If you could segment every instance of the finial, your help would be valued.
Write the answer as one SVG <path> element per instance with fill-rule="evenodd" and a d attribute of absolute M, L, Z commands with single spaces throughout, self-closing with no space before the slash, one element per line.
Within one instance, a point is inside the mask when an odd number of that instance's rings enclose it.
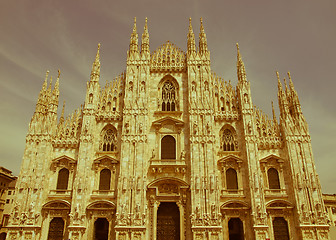
<path fill-rule="evenodd" d="M 61 75 L 60 69 L 58 69 L 58 78 L 60 78 L 60 73 Z"/>
<path fill-rule="evenodd" d="M 134 21 L 133 32 L 136 32 L 136 17 L 134 17 Z"/>
<path fill-rule="evenodd" d="M 49 70 L 46 71 L 45 80 L 47 80 L 49 74 Z"/>
<path fill-rule="evenodd" d="M 276 120 L 275 112 L 274 108 L 273 101 L 271 101 L 272 108 L 273 120 Z"/>
<path fill-rule="evenodd" d="M 238 61 L 241 61 L 241 56 L 240 52 L 239 45 L 240 44 L 236 43 L 237 53 L 237 57 Z"/>
<path fill-rule="evenodd" d="M 65 104 L 65 100 L 64 99 L 63 104 L 61 116 L 62 117 L 64 117 Z"/>
<path fill-rule="evenodd" d="M 191 26 L 191 17 L 189 17 L 189 23 Z"/>
<path fill-rule="evenodd" d="M 201 28 L 201 32 L 204 33 L 204 30 L 202 16 L 200 19 Z"/>
<path fill-rule="evenodd" d="M 291 77 L 290 72 L 287 72 L 287 74 L 289 78 L 290 81 L 291 79 Z"/>
<path fill-rule="evenodd" d="M 279 73 L 280 72 L 276 71 L 276 74 L 278 82 L 279 83 L 281 84 L 280 80 Z"/>

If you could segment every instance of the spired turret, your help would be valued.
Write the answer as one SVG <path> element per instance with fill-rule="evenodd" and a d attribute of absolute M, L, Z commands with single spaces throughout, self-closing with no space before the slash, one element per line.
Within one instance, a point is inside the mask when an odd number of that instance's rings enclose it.
<path fill-rule="evenodd" d="M 144 31 L 142 35 L 141 52 L 141 59 L 144 60 L 149 60 L 150 58 L 150 54 L 149 39 L 149 35 L 147 23 L 147 18 L 146 16 L 145 22 Z"/>
<path fill-rule="evenodd" d="M 90 76 L 90 81 L 87 82 L 87 89 L 85 102 L 84 109 L 96 109 L 99 96 L 100 88 L 99 80 L 100 78 L 100 66 L 101 68 L 100 59 L 100 44 L 99 42 L 95 59 L 92 65 L 92 68 Z"/>
<path fill-rule="evenodd" d="M 210 57 L 208 56 L 207 55 L 209 54 L 208 49 L 208 47 L 206 35 L 204 30 L 203 21 L 201 17 L 200 19 L 200 25 L 199 42 L 199 53 L 201 56 L 205 55 L 207 56 L 205 57 Z"/>
<path fill-rule="evenodd" d="M 131 61 L 134 60 L 139 59 L 138 39 L 138 36 L 136 22 L 136 18 L 135 16 L 134 21 L 133 31 L 130 38 L 130 42 L 129 49 L 127 55 L 127 61 Z"/>
<path fill-rule="evenodd" d="M 188 58 L 195 57 L 196 53 L 195 34 L 194 36 L 194 34 L 191 21 L 191 18 L 189 18 L 189 29 L 187 37 L 187 54 Z"/>

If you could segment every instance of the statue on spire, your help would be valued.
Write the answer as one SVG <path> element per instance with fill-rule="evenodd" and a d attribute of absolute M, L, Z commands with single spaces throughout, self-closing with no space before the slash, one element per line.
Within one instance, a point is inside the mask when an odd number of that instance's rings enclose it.
<path fill-rule="evenodd" d="M 191 18 L 189 18 L 189 25 L 188 40 L 187 44 L 188 54 L 195 53 L 196 53 L 195 36 L 193 32 L 193 30 L 191 22 Z"/>
<path fill-rule="evenodd" d="M 147 16 L 145 19 L 144 33 L 143 31 L 142 37 L 141 50 L 141 54 L 145 54 L 149 55 L 150 52 L 149 47 L 149 35 L 147 23 Z"/>
<path fill-rule="evenodd" d="M 136 16 L 134 19 L 133 33 L 132 31 L 130 42 L 130 53 L 138 52 L 138 37 L 136 23 Z"/>
<path fill-rule="evenodd" d="M 203 21 L 201 17 L 200 20 L 200 26 L 199 43 L 199 50 L 200 54 L 203 54 L 208 52 L 207 41 L 206 35 L 204 29 L 203 25 Z"/>
<path fill-rule="evenodd" d="M 100 44 L 99 42 L 97 52 L 94 63 L 93 62 L 91 74 L 91 79 L 89 80 L 94 81 L 99 81 L 100 73 L 100 52 L 99 54 L 100 48 Z"/>
<path fill-rule="evenodd" d="M 237 50 L 237 70 L 238 82 L 243 83 L 247 82 L 245 67 L 243 62 L 241 56 L 239 48 L 239 44 L 237 43 L 236 42 Z"/>

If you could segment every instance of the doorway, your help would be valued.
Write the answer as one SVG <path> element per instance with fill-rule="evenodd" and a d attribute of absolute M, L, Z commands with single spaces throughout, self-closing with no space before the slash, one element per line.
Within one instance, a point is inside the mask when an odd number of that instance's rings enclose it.
<path fill-rule="evenodd" d="M 180 238 L 180 212 L 178 207 L 175 202 L 161 202 L 157 212 L 157 240 L 179 240 Z"/>
<path fill-rule="evenodd" d="M 282 217 L 275 217 L 273 221 L 274 239 L 277 240 L 287 240 L 291 239 L 289 237 L 288 224 L 286 220 Z"/>
<path fill-rule="evenodd" d="M 99 218 L 95 221 L 94 226 L 94 239 L 97 240 L 108 240 L 109 228 L 109 223 L 107 219 L 105 218 Z"/>
<path fill-rule="evenodd" d="M 229 240 L 242 240 L 244 239 L 244 235 L 243 224 L 240 218 L 231 218 L 228 223 L 229 233 Z"/>
<path fill-rule="evenodd" d="M 64 231 L 64 221 L 63 219 L 59 217 L 56 217 L 52 219 L 49 226 L 48 239 L 49 240 L 61 240 L 63 239 Z"/>

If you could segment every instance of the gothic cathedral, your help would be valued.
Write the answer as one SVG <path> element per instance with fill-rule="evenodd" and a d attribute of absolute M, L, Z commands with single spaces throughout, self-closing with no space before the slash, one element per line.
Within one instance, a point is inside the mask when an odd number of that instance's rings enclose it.
<path fill-rule="evenodd" d="M 186 53 L 169 41 L 150 53 L 147 19 L 139 48 L 135 21 L 127 54 L 126 71 L 104 86 L 100 83 L 100 44 L 93 64 L 84 104 L 68 116 L 64 116 L 64 104 L 61 116 L 57 116 L 59 93 L 59 73 L 55 85 L 48 84 L 48 71 L 37 101 L 36 108 L 29 126 L 20 174 L 16 187 L 17 193 L 8 227 L 8 239 L 59 240 L 63 239 L 80 240 L 164 240 L 204 240 L 264 240 L 329 239 L 329 229 L 319 180 L 314 163 L 308 127 L 302 112 L 298 96 L 288 72 L 288 82 L 281 83 L 278 72 L 278 101 L 280 112 L 279 121 L 275 115 L 269 117 L 253 105 L 250 85 L 237 43 L 237 87 L 212 73 L 205 31 L 201 20 L 200 25 L 199 44 L 197 48 L 190 19 Z"/>

